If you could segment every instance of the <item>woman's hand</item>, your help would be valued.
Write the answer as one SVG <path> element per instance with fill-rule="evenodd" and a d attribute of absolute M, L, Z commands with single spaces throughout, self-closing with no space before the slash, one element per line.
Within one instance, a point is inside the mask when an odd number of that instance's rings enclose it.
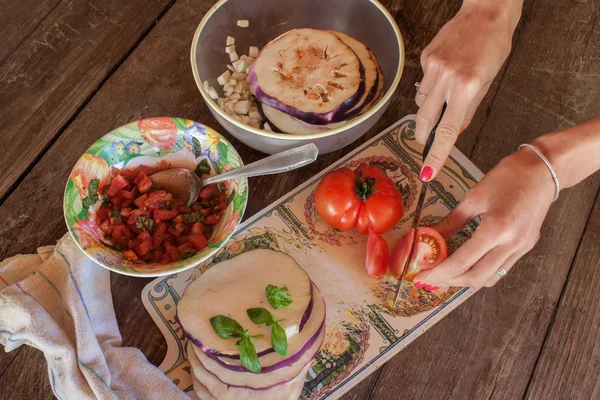
<path fill-rule="evenodd" d="M 438 287 L 462 286 L 473 287 L 492 286 L 501 278 L 497 273 L 500 267 L 508 272 L 515 262 L 533 248 L 539 237 L 539 231 L 554 197 L 555 186 L 548 168 L 532 149 L 524 148 L 502 160 L 483 180 L 471 189 L 457 207 L 435 227 L 443 236 L 448 237 L 459 231 L 475 217 L 481 217 L 481 222 L 473 236 L 451 255 L 448 259 L 432 270 L 423 272 L 414 277 L 416 287 Z"/>
<path fill-rule="evenodd" d="M 447 102 L 447 109 L 436 132 L 435 140 L 421 172 L 421 180 L 428 181 L 436 177 L 441 170 L 458 136 L 470 123 L 476 110 L 510 52 L 512 37 L 521 13 L 522 0 L 465 0 L 459 12 L 440 31 L 433 40 L 422 52 L 421 63 L 424 74 L 415 99 L 420 108 L 417 114 L 415 135 L 418 142 L 424 145 L 433 128 L 439 119 L 443 105 Z"/>

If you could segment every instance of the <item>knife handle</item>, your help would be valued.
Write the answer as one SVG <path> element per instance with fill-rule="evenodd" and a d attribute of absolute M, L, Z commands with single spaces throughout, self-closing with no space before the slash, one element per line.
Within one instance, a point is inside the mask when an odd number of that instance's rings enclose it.
<path fill-rule="evenodd" d="M 426 161 L 425 160 L 430 150 L 435 138 L 435 133 L 442 119 L 446 109 L 447 105 L 448 104 L 444 103 L 439 120 L 438 121 L 432 130 L 429 135 L 423 151 L 423 155 L 422 159 L 424 163 Z"/>

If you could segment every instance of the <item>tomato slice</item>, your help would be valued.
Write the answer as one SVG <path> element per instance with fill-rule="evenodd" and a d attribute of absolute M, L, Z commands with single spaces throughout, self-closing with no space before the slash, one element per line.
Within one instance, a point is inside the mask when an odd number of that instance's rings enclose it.
<path fill-rule="evenodd" d="M 383 237 L 371 229 L 369 229 L 369 233 L 367 247 L 366 266 L 368 274 L 376 279 L 381 279 L 385 274 L 387 270 L 389 262 L 389 246 Z"/>
<path fill-rule="evenodd" d="M 401 279 L 400 278 L 402 274 L 405 262 L 408 257 L 413 244 L 414 238 L 414 229 L 411 229 L 408 233 L 402 236 L 396 243 L 393 248 L 391 256 L 390 265 L 390 274 L 397 279 Z"/>
<path fill-rule="evenodd" d="M 437 231 L 432 228 L 427 227 L 417 228 L 416 240 L 412 244 L 413 238 L 412 231 L 401 237 L 394 247 L 390 270 L 393 276 L 400 277 L 404 263 L 409 253 L 411 246 L 413 250 L 411 258 L 409 262 L 409 268 L 405 276 L 406 280 L 412 282 L 414 277 L 420 272 L 432 269 L 438 265 L 447 258 L 447 246 L 445 240 Z"/>

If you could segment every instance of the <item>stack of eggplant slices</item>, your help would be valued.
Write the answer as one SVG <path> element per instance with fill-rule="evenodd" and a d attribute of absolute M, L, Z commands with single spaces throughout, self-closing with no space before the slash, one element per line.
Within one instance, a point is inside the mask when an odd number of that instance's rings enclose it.
<path fill-rule="evenodd" d="M 177 307 L 177 318 L 187 339 L 187 355 L 190 362 L 194 390 L 200 399 L 233 400 L 245 399 L 250 400 L 281 400 L 298 399 L 301 395 L 307 372 L 324 339 L 325 329 L 326 304 L 322 294 L 303 269 L 288 255 L 270 250 L 257 249 L 244 253 L 215 265 L 188 286 Z"/>
<path fill-rule="evenodd" d="M 224 97 L 219 97 L 218 91 L 204 82 L 205 86 L 219 107 L 236 120 L 259 129 L 281 133 L 300 134 L 321 133 L 344 126 L 350 120 L 364 113 L 377 103 L 383 94 L 384 82 L 383 72 L 373 52 L 361 42 L 341 32 L 329 30 L 305 29 L 291 30 L 271 41 L 259 52 L 257 47 L 250 47 L 248 56 L 244 55 L 238 59 L 235 49 L 235 39 L 228 36 L 226 49 L 233 63 L 216 81 L 223 86 Z"/>

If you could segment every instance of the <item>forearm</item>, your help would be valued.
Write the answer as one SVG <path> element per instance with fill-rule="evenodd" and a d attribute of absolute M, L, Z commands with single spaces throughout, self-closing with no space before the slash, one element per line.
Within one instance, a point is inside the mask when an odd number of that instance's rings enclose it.
<path fill-rule="evenodd" d="M 575 185 L 594 173 L 600 169 L 600 116 L 585 123 L 563 130 L 541 136 L 531 143 L 543 153 L 553 166 L 558 177 L 561 188 L 567 188 Z"/>

